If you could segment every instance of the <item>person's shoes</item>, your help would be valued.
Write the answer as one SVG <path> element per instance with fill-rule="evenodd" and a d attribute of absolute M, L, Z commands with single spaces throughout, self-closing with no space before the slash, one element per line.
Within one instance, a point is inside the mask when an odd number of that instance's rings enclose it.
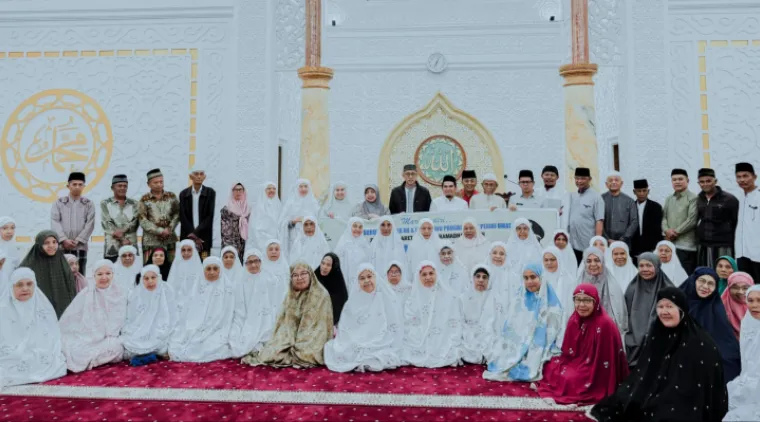
<path fill-rule="evenodd" d="M 158 357 L 152 353 L 153 354 L 142 355 L 133 357 L 130 361 L 130 365 L 135 367 L 142 366 L 152 363 L 158 362 Z"/>

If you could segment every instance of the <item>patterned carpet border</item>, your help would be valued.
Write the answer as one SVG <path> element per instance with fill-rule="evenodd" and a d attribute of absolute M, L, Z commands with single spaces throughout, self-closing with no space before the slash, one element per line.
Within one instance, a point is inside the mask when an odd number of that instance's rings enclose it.
<path fill-rule="evenodd" d="M 66 386 L 27 385 L 7 388 L 0 391 L 0 395 L 42 397 L 90 399 L 165 401 L 257 403 L 288 404 L 355 405 L 442 408 L 470 408 L 584 412 L 586 407 L 571 407 L 551 404 L 539 398 L 486 396 L 479 396 L 380 394 L 328 392 L 301 392 L 279 391 L 164 388 L 87 387 Z"/>

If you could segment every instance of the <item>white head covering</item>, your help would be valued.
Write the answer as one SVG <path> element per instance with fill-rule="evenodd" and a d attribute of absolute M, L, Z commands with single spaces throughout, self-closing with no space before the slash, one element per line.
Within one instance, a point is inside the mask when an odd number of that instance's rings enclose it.
<path fill-rule="evenodd" d="M 330 218 L 327 213 L 333 213 L 334 217 L 333 218 L 345 221 L 351 216 L 354 206 L 349 199 L 348 192 L 348 185 L 342 181 L 338 181 L 331 185 L 327 193 L 326 198 L 319 212 L 319 218 Z M 346 190 L 346 195 L 342 201 L 335 198 L 335 191 L 338 187 L 342 187 Z"/>
<path fill-rule="evenodd" d="M 567 322 L 574 311 L 573 294 L 574 290 L 577 286 L 578 280 L 574 272 L 575 264 L 565 265 L 561 251 L 555 246 L 550 246 L 545 248 L 542 254 L 542 259 L 545 254 L 551 254 L 557 258 L 557 262 L 558 268 L 554 273 L 550 273 L 543 265 L 543 271 L 542 280 L 544 280 L 552 287 L 558 298 L 562 307 L 562 322 L 563 332 Z M 572 259 L 575 261 L 574 254 Z"/>
<path fill-rule="evenodd" d="M 442 240 L 436 231 L 434 222 L 426 217 L 419 220 L 416 233 L 414 234 L 411 242 L 408 246 L 407 255 L 407 268 L 417 268 L 420 262 L 425 261 L 439 262 L 438 254 L 443 245 L 450 244 Z M 432 232 L 429 238 L 425 239 L 421 232 L 421 228 L 426 222 L 433 227 Z"/>
<path fill-rule="evenodd" d="M 341 267 L 345 275 L 354 274 L 361 264 L 370 262 L 371 253 L 370 244 L 362 232 L 358 237 L 353 237 L 352 228 L 353 224 L 358 223 L 364 225 L 363 219 L 353 217 L 349 219 L 345 230 L 338 242 L 335 249 L 335 253 L 340 259 Z M 347 287 L 347 291 L 350 291 L 350 276 L 346 278 Z"/>
<path fill-rule="evenodd" d="M 484 175 L 481 182 L 484 181 L 492 181 L 497 183 L 498 185 L 499 181 L 493 173 L 488 173 Z"/>
<path fill-rule="evenodd" d="M 634 266 L 630 254 L 628 245 L 625 242 L 615 241 L 605 250 L 605 256 L 606 264 L 619 284 L 623 292 L 625 292 L 628 286 L 638 273 L 636 266 Z M 626 264 L 621 267 L 614 262 L 613 255 L 613 250 L 620 248 L 624 250 L 626 254 Z"/>
<path fill-rule="evenodd" d="M 430 288 L 423 286 L 420 275 L 424 267 L 430 267 L 437 271 L 434 263 L 430 261 L 422 261 L 418 265 L 414 274 L 414 281 L 411 292 L 406 302 L 404 312 L 404 343 L 402 355 L 404 360 L 415 366 L 421 367 L 434 368 L 454 365 L 460 363 L 462 352 L 462 331 L 463 319 L 461 301 L 438 281 Z"/>
<path fill-rule="evenodd" d="M 359 266 L 350 284 L 349 298 L 342 311 L 340 321 L 340 329 L 336 338 L 327 342 L 324 349 L 325 363 L 330 370 L 338 372 L 347 372 L 355 369 L 377 371 L 401 366 L 400 353 L 403 342 L 403 331 L 402 318 L 394 303 L 394 293 L 384 282 L 382 276 L 376 272 L 372 264 L 364 263 Z M 375 290 L 369 294 L 359 286 L 359 275 L 367 269 L 375 274 Z"/>
<path fill-rule="evenodd" d="M 312 216 L 304 217 L 303 222 L 310 221 L 314 222 L 315 226 L 315 231 L 313 235 L 307 237 L 302 225 L 293 245 L 292 252 L 290 256 L 291 261 L 294 262 L 301 260 L 307 263 L 313 268 L 318 268 L 324 255 L 330 251 L 329 246 L 316 218 Z"/>
<path fill-rule="evenodd" d="M 584 251 L 581 274 L 578 278 L 577 284 L 588 283 L 593 284 L 597 289 L 602 305 L 609 316 L 613 318 L 621 334 L 624 335 L 627 330 L 628 324 L 628 312 L 623 291 L 614 276 L 605 263 L 605 254 L 599 249 L 595 247 L 589 247 Z M 601 259 L 602 271 L 598 276 L 593 276 L 586 271 L 586 260 L 591 254 Z"/>
<path fill-rule="evenodd" d="M 120 248 L 118 252 L 118 257 L 116 262 L 113 267 L 114 271 L 114 283 L 118 285 L 124 294 L 124 298 L 126 299 L 129 293 L 135 286 L 135 279 L 138 273 L 139 275 L 144 264 L 137 253 L 137 249 L 133 246 L 129 245 L 125 245 Z M 121 261 L 122 256 L 127 253 L 131 253 L 135 256 L 134 263 L 129 267 L 124 267 Z"/>
<path fill-rule="evenodd" d="M 507 246 L 504 242 L 498 241 L 492 242 L 487 254 L 484 259 L 484 263 L 488 268 L 490 276 L 490 281 L 496 290 L 505 293 L 505 297 L 512 297 L 517 291 L 518 284 L 521 280 L 516 271 L 509 266 L 509 257 L 508 252 L 505 258 L 505 263 L 499 267 L 492 261 L 491 254 L 495 248 L 500 247 L 507 251 Z"/>
<path fill-rule="evenodd" d="M 554 238 L 559 234 L 563 234 L 567 240 L 567 244 L 564 249 L 559 249 L 562 255 L 563 261 L 568 271 L 573 270 L 579 265 L 578 261 L 572 248 L 570 241 L 570 236 L 567 230 L 562 229 L 558 229 L 554 231 L 552 239 L 552 244 L 556 246 L 554 242 Z"/>
<path fill-rule="evenodd" d="M 20 260 L 18 252 L 18 245 L 14 236 L 10 241 L 4 241 L 0 235 L 0 251 L 5 252 L 6 264 L 2 270 L 7 271 L 7 275 L 9 278 L 11 273 L 19 264 Z M 9 224 L 16 224 L 13 218 L 6 216 L 2 216 L 0 219 L 0 228 Z"/>
<path fill-rule="evenodd" d="M 595 242 L 600 241 L 604 244 L 604 249 L 599 248 L 605 254 L 605 258 L 607 258 L 607 251 L 609 250 L 609 246 L 608 242 L 604 237 L 600 236 L 593 236 L 589 242 L 589 248 L 597 248 L 594 244 Z M 580 276 L 585 266 L 584 261 L 578 264 L 577 275 Z M 610 264 L 608 260 L 605 260 L 609 268 Z"/>
<path fill-rule="evenodd" d="M 302 222 L 297 224 L 293 228 L 292 234 L 288 227 L 291 221 L 297 218 L 301 218 L 317 215 L 319 208 L 319 204 L 313 194 L 311 182 L 305 179 L 297 179 L 293 192 L 284 204 L 280 217 L 280 227 L 279 232 L 283 248 L 291 261 L 295 261 L 289 257 L 291 247 L 297 236 L 297 234 L 302 232 Z M 303 197 L 299 195 L 298 188 L 302 183 L 308 186 L 308 193 Z"/>
<path fill-rule="evenodd" d="M 395 294 L 394 300 L 397 306 L 399 313 L 403 313 L 405 302 L 412 289 L 412 285 L 406 272 L 405 264 L 401 261 L 394 260 L 389 262 L 383 274 L 380 274 L 380 278 L 384 280 Z M 401 272 L 401 278 L 398 284 L 394 285 L 390 283 L 387 274 L 393 266 L 398 267 Z"/>
<path fill-rule="evenodd" d="M 194 288 L 191 296 L 187 301 L 169 343 L 169 354 L 172 360 L 186 362 L 208 362 L 232 357 L 229 341 L 233 323 L 233 317 L 236 312 L 240 312 L 242 302 L 236 302 L 235 294 L 236 290 L 233 282 L 221 270 L 219 277 L 216 281 L 208 281 L 205 276 L 205 269 L 213 264 L 221 269 L 224 267 L 220 258 L 212 256 L 205 259 L 203 263 L 204 276 Z"/>
<path fill-rule="evenodd" d="M 114 279 L 105 289 L 97 287 L 97 271 L 103 267 L 114 271 L 114 264 L 108 260 L 99 260 L 93 265 L 95 277 L 86 288 L 78 293 L 63 314 L 60 320 L 60 325 L 62 337 L 62 350 L 66 358 L 68 369 L 74 372 L 80 372 L 101 365 L 122 359 L 123 347 L 119 338 L 119 334 L 125 322 L 127 303 L 127 294 Z"/>
<path fill-rule="evenodd" d="M 653 253 L 659 256 L 659 250 L 660 246 L 667 246 L 672 252 L 672 257 L 669 263 L 661 262 L 661 269 L 669 278 L 675 287 L 679 287 L 689 276 L 685 271 L 676 252 L 677 252 L 677 248 L 671 241 L 663 240 L 658 243 Z"/>
<path fill-rule="evenodd" d="M 262 259 L 262 270 L 272 274 L 286 286 L 290 286 L 290 271 L 288 262 L 279 240 L 273 238 L 267 241 L 264 251 L 264 256 Z M 266 253 L 268 247 L 273 244 L 277 244 L 281 249 L 280 256 L 277 261 L 270 261 Z"/>
<path fill-rule="evenodd" d="M 405 249 L 401 238 L 396 228 L 394 220 L 389 216 L 384 216 L 379 219 L 377 232 L 370 245 L 371 253 L 370 257 L 374 268 L 389 268 L 391 261 L 407 262 Z M 384 222 L 389 222 L 392 226 L 392 233 L 388 236 L 383 236 L 381 232 L 380 225 Z M 404 277 L 409 277 L 406 273 Z M 411 280 L 411 278 L 406 279 Z"/>
<path fill-rule="evenodd" d="M 485 291 L 479 291 L 475 289 L 475 274 L 480 268 L 485 269 L 488 273 L 488 266 L 482 265 L 475 265 L 470 274 L 470 279 L 467 287 L 467 291 L 462 299 L 464 323 L 463 328 L 463 340 L 462 344 L 463 358 L 467 363 L 480 364 L 484 363 L 484 353 L 488 346 L 487 341 L 492 337 L 487 327 L 487 323 L 489 320 L 489 313 L 493 313 L 493 307 L 487 307 L 489 297 L 495 292 L 492 286 L 489 272 L 489 283 Z"/>
<path fill-rule="evenodd" d="M 232 282 L 236 281 L 239 274 L 243 271 L 241 263 L 239 257 L 238 252 L 236 247 L 232 246 L 226 246 L 221 250 L 220 257 L 222 261 L 222 265 L 221 270 L 224 275 Z M 233 253 L 235 257 L 232 268 L 228 269 L 224 266 L 223 261 L 223 256 L 228 252 Z"/>
<path fill-rule="evenodd" d="M 462 224 L 462 234 L 454 243 L 459 258 L 466 268 L 471 268 L 476 265 L 483 262 L 483 257 L 486 256 L 490 248 L 490 243 L 481 232 L 480 227 L 475 218 L 470 217 L 465 219 Z M 467 239 L 464 234 L 464 226 L 469 223 L 473 225 L 476 229 L 476 236 L 472 239 Z"/>
<path fill-rule="evenodd" d="M 269 198 L 266 193 L 266 189 L 271 186 L 277 189 L 277 185 L 274 182 L 268 181 L 261 186 L 260 192 L 256 200 L 249 229 L 248 238 L 246 242 L 246 248 L 254 247 L 264 249 L 268 240 L 274 238 L 279 238 L 280 216 L 282 212 L 282 205 L 280 200 L 276 193 L 273 198 Z"/>
<path fill-rule="evenodd" d="M 0 301 L 3 296 L 4 289 L 10 287 L 10 277 L 13 270 L 11 269 L 12 265 L 7 257 L 5 250 L 0 249 L 0 261 L 5 260 L 5 262 L 0 270 Z"/>
<path fill-rule="evenodd" d="M 22 267 L 14 270 L 7 282 L 11 286 L 23 280 L 30 280 L 34 282 L 34 289 L 32 297 L 22 303 L 16 299 L 12 287 L 3 289 L 0 298 L 0 348 L 3 352 L 0 358 L 0 388 L 8 386 L 42 382 L 66 375 L 66 364 L 61 349 L 61 335 L 55 311 L 51 304 L 37 284 L 35 273 L 29 268 Z"/>
<path fill-rule="evenodd" d="M 445 244 L 440 248 L 439 253 L 447 248 L 451 250 L 453 260 L 451 264 L 445 265 L 440 258 L 436 261 L 440 269 L 438 272 L 438 280 L 446 287 L 458 296 L 463 295 L 467 290 L 469 284 L 472 284 L 470 278 L 470 273 L 463 263 L 458 259 L 457 252 L 451 245 Z"/>
<path fill-rule="evenodd" d="M 233 356 L 238 357 L 244 356 L 254 350 L 258 350 L 270 339 L 284 300 L 288 292 L 282 282 L 273 274 L 262 269 L 258 274 L 252 274 L 245 267 L 239 274 L 236 285 L 238 301 L 243 301 L 243 319 L 234 323 L 230 337 L 230 343 Z M 257 257 L 262 260 L 262 264 L 266 260 L 266 256 L 256 249 L 248 249 L 244 255 L 244 262 L 253 256 Z"/>
<path fill-rule="evenodd" d="M 170 336 L 177 322 L 179 310 L 174 291 L 171 285 L 161 281 L 160 269 L 155 265 L 147 265 L 141 271 L 141 282 L 131 291 L 128 301 L 125 324 L 121 331 L 120 339 L 129 355 L 141 355 L 151 353 L 166 354 Z M 158 283 L 154 291 L 147 290 L 142 281 L 142 277 L 151 272 L 158 276 Z"/>
<path fill-rule="evenodd" d="M 193 287 L 203 276 L 201 260 L 194 242 L 187 238 L 176 245 L 176 256 L 172 263 L 167 282 L 171 286 L 177 300 L 181 302 L 189 296 Z M 185 261 L 181 254 L 181 249 L 185 246 L 190 246 L 193 252 L 191 257 Z"/>
<path fill-rule="evenodd" d="M 512 225 L 512 232 L 506 246 L 508 264 L 512 269 L 521 268 L 526 264 L 532 262 L 540 262 L 542 250 L 541 246 L 533 231 L 531 222 L 525 218 L 517 218 Z M 520 239 L 517 233 L 517 229 L 520 225 L 524 225 L 528 227 L 529 233 L 525 240 Z"/>
<path fill-rule="evenodd" d="M 760 407 L 757 403 L 757 394 L 760 387 L 760 361 L 757 357 L 760 353 L 760 320 L 755 319 L 748 310 L 741 322 L 740 339 L 741 367 L 741 374 L 727 385 L 728 396 L 730 412 L 725 416 L 724 421 L 741 421 L 760 420 Z M 754 285 L 748 289 L 746 296 L 753 292 L 760 292 L 760 285 Z"/>

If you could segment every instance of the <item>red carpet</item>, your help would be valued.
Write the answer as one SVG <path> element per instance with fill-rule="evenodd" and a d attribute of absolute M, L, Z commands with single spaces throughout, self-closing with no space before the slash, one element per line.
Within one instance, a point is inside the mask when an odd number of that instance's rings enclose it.
<path fill-rule="evenodd" d="M 482 379 L 483 366 L 470 365 L 456 368 L 428 369 L 407 367 L 380 373 L 333 373 L 324 368 L 301 370 L 246 366 L 232 360 L 203 364 L 164 362 L 136 368 L 123 363 L 68 376 L 39 386 L 23 386 L 10 388 L 0 393 L 0 420 L 80 421 L 103 420 L 266 420 L 320 421 L 325 420 L 411 420 L 586 421 L 579 410 L 544 403 L 526 383 L 508 383 L 488 382 Z"/>

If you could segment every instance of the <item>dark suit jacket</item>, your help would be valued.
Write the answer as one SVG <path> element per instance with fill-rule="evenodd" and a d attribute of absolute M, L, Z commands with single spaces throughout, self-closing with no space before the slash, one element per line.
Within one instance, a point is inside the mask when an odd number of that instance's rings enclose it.
<path fill-rule="evenodd" d="M 204 185 L 202 188 L 199 199 L 199 223 L 198 227 L 193 227 L 192 194 L 192 186 L 181 191 L 179 196 L 180 206 L 180 240 L 187 239 L 190 234 L 194 234 L 204 242 L 203 247 L 204 251 L 210 251 L 213 240 L 213 224 L 216 195 L 215 191 L 211 188 Z"/>
<path fill-rule="evenodd" d="M 391 192 L 389 207 L 391 214 L 397 214 L 406 212 L 407 205 L 405 187 L 405 183 L 402 183 L 402 185 L 394 188 Z M 414 212 L 429 212 L 432 201 L 430 194 L 427 188 L 418 184 L 415 191 L 413 209 Z"/>
<path fill-rule="evenodd" d="M 639 230 L 636 231 L 632 239 L 632 243 L 631 254 L 633 258 L 644 252 L 652 252 L 656 247 L 657 243 L 663 240 L 662 230 L 661 225 L 663 213 L 662 205 L 650 199 L 646 203 L 643 214 L 642 219 L 639 223 L 642 228 L 642 234 L 639 234 Z M 634 205 L 638 207 L 638 202 Z M 636 208 L 637 213 L 639 208 Z"/>

